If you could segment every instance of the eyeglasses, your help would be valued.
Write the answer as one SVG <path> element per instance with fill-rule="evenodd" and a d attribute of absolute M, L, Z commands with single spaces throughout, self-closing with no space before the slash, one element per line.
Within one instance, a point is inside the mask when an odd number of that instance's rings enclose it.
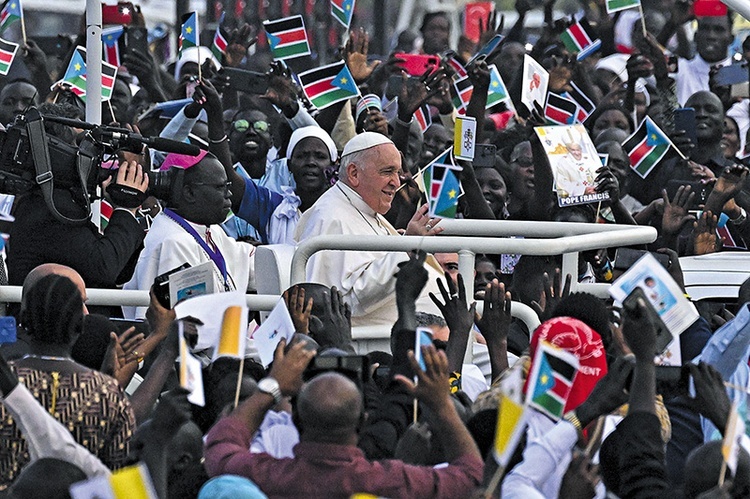
<path fill-rule="evenodd" d="M 251 124 L 249 121 L 244 119 L 241 119 L 234 122 L 233 125 L 234 130 L 238 132 L 246 132 L 250 128 Z M 269 124 L 265 121 L 256 121 L 252 123 L 253 128 L 256 132 L 263 133 L 269 131 Z"/>
<path fill-rule="evenodd" d="M 511 161 L 512 164 L 513 162 L 517 163 L 522 167 L 529 167 L 533 165 L 533 159 L 526 156 L 519 156 L 519 157 Z"/>
<path fill-rule="evenodd" d="M 207 186 L 212 187 L 217 190 L 221 190 L 222 192 L 226 193 L 230 191 L 232 186 L 232 181 L 228 181 L 220 184 L 213 183 L 197 182 L 190 183 L 189 185 L 197 186 Z"/>

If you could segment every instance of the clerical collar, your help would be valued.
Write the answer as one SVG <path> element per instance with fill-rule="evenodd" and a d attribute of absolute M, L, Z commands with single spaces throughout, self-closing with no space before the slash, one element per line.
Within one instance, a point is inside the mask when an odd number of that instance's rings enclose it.
<path fill-rule="evenodd" d="M 344 182 L 338 181 L 335 185 L 339 187 L 350 202 L 354 207 L 364 214 L 377 219 L 377 214 L 363 199 L 359 194 Z"/>

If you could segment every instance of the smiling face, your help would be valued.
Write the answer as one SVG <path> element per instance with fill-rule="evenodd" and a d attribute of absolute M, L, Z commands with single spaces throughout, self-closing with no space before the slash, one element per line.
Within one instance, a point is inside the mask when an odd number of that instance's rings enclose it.
<path fill-rule="evenodd" d="M 332 166 L 328 148 L 323 141 L 315 137 L 308 137 L 299 141 L 292 152 L 291 156 L 288 160 L 288 164 L 290 171 L 294 177 L 298 191 L 311 192 L 315 192 L 324 189 L 327 183 L 324 171 Z"/>
<path fill-rule="evenodd" d="M 724 128 L 724 115 L 723 106 L 720 99 L 714 94 L 708 91 L 699 91 L 690 96 L 684 107 L 691 107 L 695 109 L 696 136 L 699 145 L 714 145 L 721 140 Z"/>
<path fill-rule="evenodd" d="M 346 167 L 346 183 L 359 194 L 368 206 L 381 215 L 389 211 L 397 189 L 400 184 L 399 174 L 401 170 L 401 158 L 398 149 L 392 144 L 381 144 L 356 154 L 354 158 L 341 160 L 345 165 L 348 160 L 350 162 Z"/>
<path fill-rule="evenodd" d="M 576 143 L 571 143 L 573 144 L 567 144 L 566 147 L 571 156 L 577 161 L 580 161 L 582 158 L 582 149 L 580 145 Z"/>
<path fill-rule="evenodd" d="M 493 213 L 499 219 L 503 218 L 502 215 L 507 199 L 507 187 L 503 178 L 498 171 L 493 168 L 481 168 L 476 170 L 476 177 L 482 191 L 484 197 Z"/>
<path fill-rule="evenodd" d="M 267 154 L 273 143 L 267 116 L 262 111 L 253 110 L 237 114 L 230 125 L 229 132 L 230 147 L 235 161 L 241 161 L 243 165 L 255 162 L 262 162 L 264 166 Z"/>

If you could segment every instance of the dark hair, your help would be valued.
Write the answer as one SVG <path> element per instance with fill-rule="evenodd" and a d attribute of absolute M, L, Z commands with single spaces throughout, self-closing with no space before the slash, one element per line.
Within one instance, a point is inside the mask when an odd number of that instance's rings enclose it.
<path fill-rule="evenodd" d="M 450 26 L 450 19 L 447 12 L 443 11 L 437 11 L 435 12 L 425 13 L 422 23 L 419 29 L 422 34 L 429 23 L 435 18 L 442 17 L 448 20 Z"/>
<path fill-rule="evenodd" d="M 67 277 L 52 274 L 44 277 L 37 282 L 29 289 L 24 301 L 25 305 L 22 317 L 22 323 L 29 334 L 35 340 L 49 344 L 70 344 L 80 331 L 83 318 L 83 301 L 78 287 Z"/>
<path fill-rule="evenodd" d="M 631 132 L 635 130 L 633 119 L 630 113 L 622 106 L 616 103 L 608 103 L 597 107 L 585 121 L 585 126 L 589 132 L 592 132 L 595 122 L 601 115 L 610 110 L 615 110 L 621 112 L 626 118 L 630 127 Z M 594 140 L 596 137 L 592 137 Z"/>

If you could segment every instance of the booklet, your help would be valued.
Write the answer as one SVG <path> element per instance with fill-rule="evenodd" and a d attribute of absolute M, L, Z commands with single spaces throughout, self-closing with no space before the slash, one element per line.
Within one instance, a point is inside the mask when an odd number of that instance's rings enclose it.
<path fill-rule="evenodd" d="M 596 193 L 595 186 L 596 170 L 602 167 L 602 162 L 593 143 L 582 124 L 573 125 L 536 127 L 535 130 L 544 148 L 550 163 L 554 180 L 554 186 L 558 199 L 558 205 L 562 207 L 567 206 L 601 202 L 609 199 L 609 193 Z"/>
<path fill-rule="evenodd" d="M 683 332 L 699 318 L 699 313 L 693 304 L 687 299 L 679 286 L 653 255 L 647 253 L 633 264 L 624 274 L 613 283 L 609 290 L 610 295 L 618 302 L 623 302 L 633 289 L 640 287 L 674 338 L 668 346 L 664 353 L 657 358 L 657 365 L 681 365 L 681 356 L 679 346 L 679 335 Z"/>
<path fill-rule="evenodd" d="M 214 266 L 212 262 L 205 262 L 205 263 L 177 272 L 169 276 L 169 283 L 170 303 L 175 304 L 193 297 L 214 293 Z"/>

